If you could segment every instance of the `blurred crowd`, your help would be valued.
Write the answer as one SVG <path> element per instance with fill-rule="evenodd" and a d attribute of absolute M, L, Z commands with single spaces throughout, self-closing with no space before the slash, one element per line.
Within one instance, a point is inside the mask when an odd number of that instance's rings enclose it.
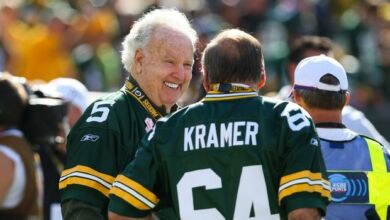
<path fill-rule="evenodd" d="M 297 38 L 307 35 L 316 35 L 328 37 L 334 42 L 335 57 L 343 64 L 349 75 L 350 86 L 352 95 L 351 105 L 363 111 L 385 137 L 390 140 L 390 131 L 385 126 L 390 123 L 388 111 L 390 107 L 390 3 L 385 0 L 348 0 L 342 1 L 328 0 L 164 0 L 0 0 L 0 71 L 5 70 L 15 75 L 24 77 L 31 81 L 47 82 L 58 77 L 69 77 L 78 79 L 91 91 L 113 91 L 122 86 L 124 79 L 127 75 L 121 66 L 119 54 L 121 50 L 120 43 L 129 30 L 133 21 L 145 12 L 157 7 L 175 7 L 186 13 L 191 20 L 200 37 L 197 57 L 199 57 L 208 40 L 221 30 L 230 27 L 237 27 L 250 33 L 259 39 L 264 47 L 265 63 L 267 74 L 267 84 L 263 92 L 271 95 L 279 90 L 283 85 L 288 84 L 286 65 L 291 45 Z M 187 104 L 198 100 L 205 94 L 200 85 L 202 80 L 198 61 L 193 69 L 193 78 L 189 91 L 182 99 L 182 104 Z"/>

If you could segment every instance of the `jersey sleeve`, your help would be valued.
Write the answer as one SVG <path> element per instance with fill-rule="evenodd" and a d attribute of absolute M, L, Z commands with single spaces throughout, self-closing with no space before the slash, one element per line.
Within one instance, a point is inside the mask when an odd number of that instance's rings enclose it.
<path fill-rule="evenodd" d="M 279 203 L 283 209 L 287 210 L 287 213 L 298 208 L 318 208 L 324 216 L 330 197 L 330 188 L 325 166 L 320 147 L 320 142 L 313 123 L 307 112 L 295 104 L 289 103 L 284 108 L 281 114 L 282 120 L 281 137 L 284 148 L 282 157 L 285 159 L 285 168 L 282 172 L 282 176 L 279 185 Z"/>
<path fill-rule="evenodd" d="M 91 114 L 87 112 L 80 120 L 83 121 L 78 123 L 68 136 L 67 151 L 67 161 L 59 182 L 59 187 L 61 195 L 61 202 L 71 199 L 75 199 L 93 205 L 101 210 L 102 214 L 106 216 L 107 210 L 109 191 L 116 176 L 121 170 L 120 163 L 126 159 L 129 155 L 122 143 L 118 132 L 111 129 L 108 123 L 115 119 L 109 118 L 103 122 L 96 121 L 88 122 L 87 119 Z"/>
<path fill-rule="evenodd" d="M 151 139 L 155 131 L 153 130 L 144 137 L 134 159 L 126 168 L 123 173 L 117 176 L 110 192 L 110 196 L 109 211 L 125 216 L 138 218 L 147 216 L 154 207 L 160 202 L 156 192 L 153 192 L 157 177 L 158 164 L 155 158 L 154 147 L 155 143 L 154 139 Z"/>

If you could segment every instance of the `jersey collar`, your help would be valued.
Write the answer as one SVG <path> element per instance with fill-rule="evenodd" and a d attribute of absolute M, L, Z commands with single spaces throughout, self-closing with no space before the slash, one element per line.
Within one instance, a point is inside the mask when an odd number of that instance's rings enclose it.
<path fill-rule="evenodd" d="M 137 82 L 131 77 L 128 77 L 125 83 L 124 89 L 126 93 L 130 95 L 138 101 L 143 107 L 154 119 L 156 121 L 167 114 L 164 108 L 158 107 L 154 105 L 152 101 L 148 98 L 144 92 L 139 86 Z M 177 105 L 175 105 L 171 108 L 171 112 L 177 110 Z"/>
<path fill-rule="evenodd" d="M 324 128 L 346 128 L 346 126 L 344 124 L 335 122 L 322 122 L 320 123 L 315 123 L 316 128 L 317 127 Z"/>
<path fill-rule="evenodd" d="M 229 100 L 246 98 L 258 96 L 257 92 L 248 85 L 239 83 L 218 83 L 214 84 L 210 84 L 210 90 L 202 101 L 212 101 Z"/>
<path fill-rule="evenodd" d="M 348 141 L 352 140 L 358 136 L 358 134 L 347 128 L 338 128 L 332 127 L 334 128 L 326 127 L 328 128 L 321 127 L 317 127 L 316 129 L 320 139 L 322 139 L 330 141 Z"/>

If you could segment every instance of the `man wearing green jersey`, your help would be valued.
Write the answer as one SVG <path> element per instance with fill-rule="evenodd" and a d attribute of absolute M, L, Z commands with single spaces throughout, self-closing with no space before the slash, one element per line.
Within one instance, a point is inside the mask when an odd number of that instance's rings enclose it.
<path fill-rule="evenodd" d="M 159 219 L 199 219 L 203 220 L 228 219 L 240 220 L 251 219 L 319 219 L 324 216 L 330 193 L 324 164 L 319 145 L 319 140 L 310 116 L 296 104 L 273 100 L 258 96 L 258 90 L 266 83 L 261 44 L 251 35 L 236 29 L 230 29 L 221 33 L 208 44 L 202 58 L 205 77 L 204 86 L 208 92 L 203 100 L 179 110 L 169 117 L 159 120 L 153 130 L 143 139 L 134 159 L 116 179 L 110 192 L 109 215 L 110 219 L 148 219 L 152 211 L 169 208 L 171 212 L 167 212 Z"/>
<path fill-rule="evenodd" d="M 63 219 L 107 219 L 107 208 L 109 191 L 115 178 L 133 158 L 141 138 L 153 127 L 156 120 L 175 109 L 175 103 L 187 88 L 191 77 L 193 58 L 197 36 L 184 14 L 172 9 L 157 9 L 146 14 L 135 23 L 123 42 L 122 61 L 126 69 L 130 74 L 122 89 L 106 97 L 92 103 L 75 125 L 68 136 L 67 153 L 67 163 L 60 179 L 59 186 L 61 193 Z"/>

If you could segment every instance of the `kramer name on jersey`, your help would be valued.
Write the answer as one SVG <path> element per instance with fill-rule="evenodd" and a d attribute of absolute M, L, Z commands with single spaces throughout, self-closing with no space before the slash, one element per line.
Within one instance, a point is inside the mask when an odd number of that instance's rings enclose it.
<path fill-rule="evenodd" d="M 257 146 L 257 137 L 259 126 L 258 122 L 244 121 L 234 121 L 236 122 L 231 122 L 216 124 L 217 123 L 203 124 L 197 125 L 184 128 L 184 151 L 189 151 L 202 149 L 207 148 L 220 148 L 236 146 Z"/>

